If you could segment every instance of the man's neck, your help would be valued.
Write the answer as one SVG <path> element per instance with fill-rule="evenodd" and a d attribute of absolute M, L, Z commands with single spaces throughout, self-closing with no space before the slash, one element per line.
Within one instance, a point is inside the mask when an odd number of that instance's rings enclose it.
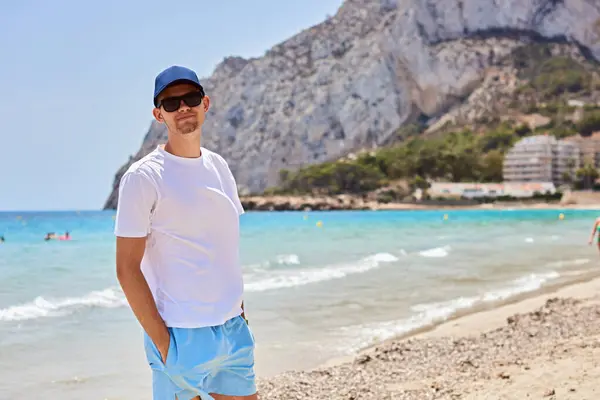
<path fill-rule="evenodd" d="M 192 137 L 188 138 L 170 137 L 164 147 L 165 151 L 166 151 L 176 156 L 184 158 L 197 158 L 201 156 L 201 135 L 195 135 Z"/>

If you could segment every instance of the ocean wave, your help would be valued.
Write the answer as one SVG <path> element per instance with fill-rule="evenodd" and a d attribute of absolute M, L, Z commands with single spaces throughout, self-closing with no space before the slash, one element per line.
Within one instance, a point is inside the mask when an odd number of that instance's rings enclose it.
<path fill-rule="evenodd" d="M 259 263 L 252 264 L 243 266 L 245 270 L 254 271 L 266 271 L 267 269 L 274 268 L 299 265 L 301 264 L 300 257 L 295 254 L 281 254 L 276 256 L 272 259 L 263 261 Z"/>
<path fill-rule="evenodd" d="M 85 308 L 116 308 L 129 305 L 121 289 L 117 287 L 111 287 L 103 290 L 93 291 L 80 297 L 50 298 L 39 296 L 29 302 L 0 309 L 0 322 L 19 321 L 42 318 L 67 316 Z M 397 257 L 388 253 L 378 253 L 351 264 L 325 267 L 317 269 L 292 270 L 286 269 L 279 271 L 273 270 L 265 271 L 261 275 L 266 277 L 255 282 L 246 283 L 245 290 L 258 292 L 267 290 L 297 286 L 317 282 L 340 278 L 353 274 L 364 272 L 376 268 L 385 263 L 397 261 Z M 277 257 L 278 262 L 294 265 L 300 263 L 297 255 L 283 255 Z M 246 278 L 260 275 L 255 271 L 254 273 L 246 274 Z"/>
<path fill-rule="evenodd" d="M 451 249 L 451 246 L 444 246 L 442 247 L 438 247 L 421 251 L 419 253 L 420 256 L 430 258 L 441 258 L 446 257 L 448 256 Z"/>
<path fill-rule="evenodd" d="M 540 274 L 533 273 L 522 277 L 515 280 L 509 285 L 507 287 L 485 293 L 482 297 L 482 302 L 490 302 L 506 300 L 517 295 L 534 291 L 540 289 L 546 282 L 557 279 L 561 276 L 558 272 L 552 271 L 551 272 Z"/>
<path fill-rule="evenodd" d="M 357 262 L 348 264 L 327 266 L 319 268 L 311 268 L 291 270 L 270 271 L 269 275 L 262 278 L 258 277 L 256 273 L 250 276 L 256 280 L 245 284 L 245 291 L 258 292 L 269 290 L 293 287 L 298 286 L 341 278 L 352 274 L 363 273 L 381 266 L 382 264 L 394 262 L 400 260 L 395 256 L 388 253 L 378 253 L 367 257 Z"/>
<path fill-rule="evenodd" d="M 462 312 L 483 304 L 506 300 L 516 296 L 540 289 L 544 284 L 560 277 L 559 273 L 552 271 L 547 273 L 527 275 L 514 280 L 505 286 L 487 292 L 480 295 L 460 297 L 446 301 L 430 303 L 417 304 L 411 307 L 412 315 L 405 319 L 358 325 L 340 328 L 341 333 L 349 337 L 344 342 L 342 351 L 351 354 L 374 343 L 441 323 Z"/>
<path fill-rule="evenodd" d="M 562 268 L 572 266 L 578 266 L 585 265 L 591 262 L 591 259 L 587 258 L 579 258 L 577 259 L 565 260 L 557 261 L 546 264 L 547 267 L 552 268 Z"/>
<path fill-rule="evenodd" d="M 470 275 L 462 275 L 464 276 L 457 275 L 459 276 L 456 275 L 445 278 L 445 281 L 452 283 L 465 284 L 478 284 L 486 281 L 487 280 L 483 277 Z"/>
<path fill-rule="evenodd" d="M 71 314 L 83 308 L 115 308 L 127 305 L 126 299 L 119 288 L 108 288 L 100 291 L 93 291 L 81 297 L 74 297 L 51 299 L 39 296 L 30 302 L 8 307 L 0 310 L 0 321 L 18 321 L 48 317 L 57 317 Z"/>
<path fill-rule="evenodd" d="M 278 255 L 275 260 L 276 264 L 283 265 L 296 265 L 300 264 L 300 260 L 298 255 L 294 254 L 284 254 L 282 255 Z"/>

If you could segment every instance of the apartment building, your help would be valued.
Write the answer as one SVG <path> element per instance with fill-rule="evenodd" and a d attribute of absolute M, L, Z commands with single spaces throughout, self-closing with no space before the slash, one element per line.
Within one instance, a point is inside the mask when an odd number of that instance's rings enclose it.
<path fill-rule="evenodd" d="M 540 135 L 522 138 L 506 154 L 503 166 L 503 176 L 505 182 L 553 182 L 556 186 L 569 182 L 565 178 L 568 174 L 573 180 L 576 170 L 581 166 L 581 151 L 578 145 L 572 141 L 558 140 L 553 136 L 547 135 Z"/>
<path fill-rule="evenodd" d="M 598 168 L 600 167 L 600 132 L 596 132 L 591 135 L 586 137 L 578 135 L 566 138 L 565 140 L 572 143 L 576 144 L 579 148 L 581 152 L 582 160 L 582 164 L 590 164 Z"/>

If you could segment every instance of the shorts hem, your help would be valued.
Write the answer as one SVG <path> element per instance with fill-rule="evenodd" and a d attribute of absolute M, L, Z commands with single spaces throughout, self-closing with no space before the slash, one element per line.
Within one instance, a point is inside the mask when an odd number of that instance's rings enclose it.
<path fill-rule="evenodd" d="M 203 388 L 202 390 L 208 393 L 212 393 L 221 395 L 226 396 L 249 396 L 257 393 L 257 388 L 255 383 L 253 382 L 243 389 L 239 388 L 236 390 L 230 387 L 224 388 L 211 387 Z"/>

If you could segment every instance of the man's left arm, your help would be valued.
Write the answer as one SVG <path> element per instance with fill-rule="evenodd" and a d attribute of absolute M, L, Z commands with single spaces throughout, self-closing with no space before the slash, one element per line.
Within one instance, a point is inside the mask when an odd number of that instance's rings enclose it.
<path fill-rule="evenodd" d="M 233 202 L 238 213 L 241 216 L 245 211 L 239 197 L 239 195 L 236 181 L 230 168 L 227 162 L 223 158 L 219 156 L 219 158 L 222 164 L 220 166 L 220 173 L 223 179 L 223 188 L 225 193 L 231 200 Z"/>
<path fill-rule="evenodd" d="M 240 217 L 245 211 L 239 197 L 237 186 L 237 184 L 229 166 L 223 157 L 219 157 L 222 163 L 224 171 L 226 185 L 225 186 L 225 191 L 227 195 L 235 205 L 237 212 Z M 242 300 L 241 307 L 242 311 L 241 315 L 248 324 L 248 320 L 246 319 L 244 307 L 244 303 Z"/>

